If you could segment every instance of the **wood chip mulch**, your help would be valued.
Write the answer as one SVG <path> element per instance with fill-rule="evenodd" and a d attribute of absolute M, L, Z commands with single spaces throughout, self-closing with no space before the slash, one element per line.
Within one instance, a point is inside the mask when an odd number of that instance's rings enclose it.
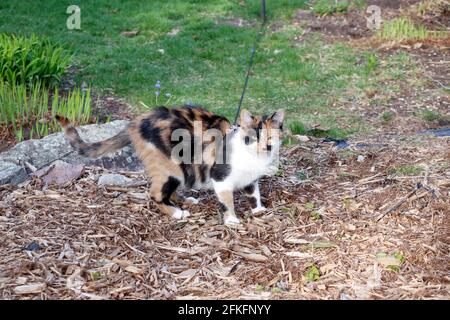
<path fill-rule="evenodd" d="M 105 169 L 88 167 L 81 177 L 65 188 L 46 186 L 37 178 L 17 186 L 0 186 L 0 299 L 227 299 L 232 298 L 265 299 L 449 299 L 450 142 L 448 138 L 422 137 L 403 141 L 388 142 L 386 146 L 371 148 L 337 150 L 333 145 L 314 140 L 283 150 L 281 169 L 277 176 L 263 179 L 262 191 L 269 210 L 252 216 L 248 202 L 243 195 L 237 195 L 235 202 L 238 214 L 245 221 L 239 229 L 221 225 L 217 210 L 217 203 L 212 192 L 189 192 L 201 200 L 199 205 L 189 205 L 192 216 L 184 221 L 176 221 L 160 214 L 146 196 L 147 187 L 125 188 L 98 187 L 96 180 Z M 145 178 L 141 173 L 123 173 L 132 178 Z M 420 167 L 410 174 L 397 168 Z M 310 276 L 316 267 L 320 275 Z"/>

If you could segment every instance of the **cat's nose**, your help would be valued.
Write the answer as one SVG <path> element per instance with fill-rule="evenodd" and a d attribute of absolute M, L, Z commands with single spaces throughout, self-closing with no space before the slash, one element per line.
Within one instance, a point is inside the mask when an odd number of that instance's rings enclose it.
<path fill-rule="evenodd" d="M 272 149 L 272 145 L 267 145 L 267 151 L 271 151 Z"/>

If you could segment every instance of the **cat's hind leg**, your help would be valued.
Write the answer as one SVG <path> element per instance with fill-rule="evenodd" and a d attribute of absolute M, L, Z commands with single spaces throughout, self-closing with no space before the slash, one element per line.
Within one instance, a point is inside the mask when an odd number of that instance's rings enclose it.
<path fill-rule="evenodd" d="M 152 182 L 150 191 L 150 195 L 152 199 L 156 202 L 160 210 L 164 213 L 176 219 L 182 219 L 190 216 L 190 212 L 174 206 L 171 200 L 175 197 L 173 194 L 176 194 L 176 190 L 180 185 L 180 180 L 177 178 L 172 176 L 164 177 L 159 176 L 157 177 L 152 177 Z"/>

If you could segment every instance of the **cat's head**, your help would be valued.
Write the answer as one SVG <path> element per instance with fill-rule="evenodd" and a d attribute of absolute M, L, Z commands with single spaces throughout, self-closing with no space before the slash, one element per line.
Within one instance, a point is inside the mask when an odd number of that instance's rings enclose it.
<path fill-rule="evenodd" d="M 240 124 L 239 137 L 243 143 L 250 152 L 254 153 L 259 157 L 270 157 L 278 153 L 283 139 L 283 130 L 284 112 L 283 110 L 279 110 L 270 115 L 257 116 L 251 114 L 248 110 L 244 109 L 240 112 L 240 119 L 239 126 Z"/>

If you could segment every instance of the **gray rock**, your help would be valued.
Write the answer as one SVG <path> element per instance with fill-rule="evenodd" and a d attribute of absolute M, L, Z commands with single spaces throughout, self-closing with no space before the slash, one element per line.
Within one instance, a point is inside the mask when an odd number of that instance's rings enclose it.
<path fill-rule="evenodd" d="M 11 162 L 1 161 L 0 159 L 0 185 L 7 184 L 18 184 L 22 182 L 27 179 L 27 173 L 24 167 L 15 164 Z"/>
<path fill-rule="evenodd" d="M 128 187 L 133 187 L 145 185 L 147 184 L 147 181 L 135 179 L 131 179 L 120 174 L 112 173 L 107 173 L 109 174 L 104 174 L 99 177 L 98 182 L 97 182 L 99 186 L 107 186 Z"/>
<path fill-rule="evenodd" d="M 118 174 L 104 174 L 99 177 L 98 181 L 98 185 L 101 186 L 118 186 L 125 187 L 129 185 L 132 180 L 122 175 Z"/>
<path fill-rule="evenodd" d="M 37 140 L 35 139 L 22 142 L 18 144 L 9 150 L 0 154 L 0 184 L 7 184 L 5 183 L 17 184 L 23 182 L 28 176 L 23 164 L 27 162 L 38 169 L 42 168 L 59 159 L 71 164 L 77 164 L 94 165 L 114 170 L 121 169 L 136 171 L 142 170 L 143 166 L 130 145 L 112 154 L 106 155 L 96 159 L 82 157 L 73 150 L 62 132 L 58 132 Z M 104 140 L 116 134 L 126 127 L 128 121 L 122 120 L 118 120 L 109 123 L 88 125 L 77 128 L 81 138 L 87 142 L 95 142 Z"/>

